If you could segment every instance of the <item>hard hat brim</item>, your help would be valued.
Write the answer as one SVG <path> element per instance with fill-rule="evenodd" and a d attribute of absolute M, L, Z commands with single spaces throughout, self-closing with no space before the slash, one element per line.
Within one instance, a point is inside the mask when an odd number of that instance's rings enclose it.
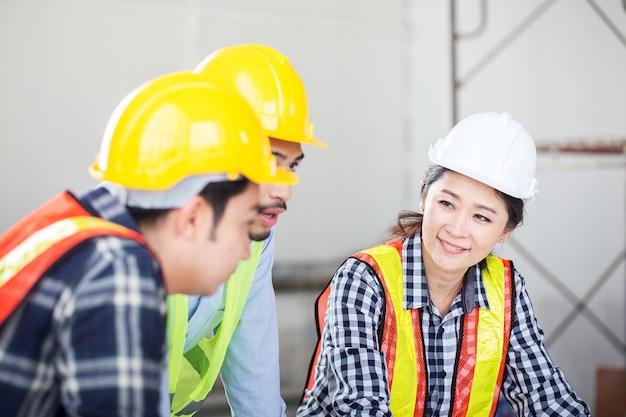
<path fill-rule="evenodd" d="M 289 142 L 300 143 L 320 147 L 325 149 L 329 149 L 329 145 L 315 138 L 307 136 L 297 136 L 299 137 L 281 135 L 276 132 L 266 130 L 265 132 L 267 136 L 274 139 L 283 140 Z"/>
<path fill-rule="evenodd" d="M 313 138 L 306 138 L 306 139 L 302 141 L 302 143 L 311 145 L 327 149 L 329 148 L 329 145 L 326 144 L 317 139 Z"/>
<path fill-rule="evenodd" d="M 256 183 L 263 184 L 293 185 L 297 183 L 299 180 L 298 176 L 294 172 L 281 168 L 277 168 L 273 174 L 268 171 L 266 171 L 261 174 L 248 175 L 244 174 L 248 179 Z"/>

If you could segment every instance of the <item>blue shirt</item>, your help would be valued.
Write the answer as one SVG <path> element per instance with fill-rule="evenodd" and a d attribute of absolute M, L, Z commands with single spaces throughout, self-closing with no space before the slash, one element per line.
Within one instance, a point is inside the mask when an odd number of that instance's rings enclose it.
<path fill-rule="evenodd" d="M 158 416 L 159 379 L 165 364 L 165 291 L 158 263 L 147 249 L 134 240 L 107 236 L 88 239 L 68 253 L 46 272 L 16 310 L 0 327 L 0 415 L 28 417 L 67 416 Z M 92 213 L 137 231 L 137 226 L 123 206 L 102 187 L 85 194 L 81 201 Z"/>
<path fill-rule="evenodd" d="M 280 394 L 279 339 L 275 295 L 272 280 L 272 269 L 275 251 L 274 228 L 264 242 L 258 266 L 240 319 L 227 350 L 220 374 L 231 410 L 233 416 L 247 417 L 252 416 L 275 417 L 285 417 L 286 405 Z M 229 290 L 227 282 L 215 293 L 209 296 L 189 296 L 189 317 L 187 335 L 185 342 L 185 352 L 193 347 L 203 338 L 212 335 L 218 328 L 223 318 L 225 293 Z M 162 393 L 168 393 L 165 381 L 162 385 Z M 162 416 L 170 416 L 169 410 L 163 409 Z"/>
<path fill-rule="evenodd" d="M 379 347 L 378 330 L 385 304 L 385 296 L 379 280 L 367 264 L 354 258 L 349 258 L 333 276 L 322 338 L 322 354 L 318 365 L 315 383 L 298 409 L 297 416 L 391 416 L 385 358 Z M 460 327 L 465 313 L 474 308 L 489 308 L 480 268 L 472 267 L 463 285 L 473 288 L 464 302 L 459 292 L 448 312 L 443 318 L 431 301 L 422 263 L 420 237 L 419 233 L 405 240 L 402 251 L 404 298 L 405 309 L 420 309 L 427 379 L 426 416 L 445 417 L 451 414 L 451 398 Z M 503 394 L 518 416 L 542 415 L 551 416 L 570 416 L 591 415 L 588 407 L 575 393 L 560 369 L 553 364 L 543 343 L 543 333 L 538 325 L 521 274 L 514 270 L 515 308 L 502 388 Z"/>

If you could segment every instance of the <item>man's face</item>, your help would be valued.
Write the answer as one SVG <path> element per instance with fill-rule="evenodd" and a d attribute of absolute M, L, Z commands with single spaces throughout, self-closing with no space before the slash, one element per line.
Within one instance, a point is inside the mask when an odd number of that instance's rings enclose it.
<path fill-rule="evenodd" d="M 172 217 L 172 229 L 179 232 L 168 235 L 159 257 L 169 293 L 181 293 L 203 295 L 209 295 L 215 292 L 219 286 L 228 280 L 240 261 L 250 257 L 249 227 L 258 216 L 259 188 L 257 184 L 249 182 L 244 192 L 230 198 L 218 223 L 214 225 L 214 217 L 212 208 L 200 195 L 193 199 L 198 208 L 177 210 L 178 217 Z"/>
<path fill-rule="evenodd" d="M 258 215 L 259 199 L 259 186 L 254 183 L 249 183 L 245 191 L 237 196 L 231 197 L 226 206 L 224 213 L 217 226 L 213 225 L 215 233 L 208 239 L 206 253 L 212 267 L 208 268 L 206 262 L 203 269 L 213 269 L 212 276 L 207 277 L 207 282 L 214 282 L 219 285 L 227 280 L 235 270 L 239 262 L 246 259 L 250 256 L 248 235 L 249 227 Z M 217 285 L 210 292 L 217 290 Z"/>
<path fill-rule="evenodd" d="M 260 189 L 260 209 L 258 217 L 254 220 L 250 227 L 250 239 L 255 240 L 264 240 L 269 236 L 271 228 L 276 224 L 279 215 L 287 210 L 286 202 L 291 199 L 292 194 L 290 185 L 261 184 Z M 301 162 L 304 157 L 300 143 L 270 138 L 271 149 L 277 161 L 277 165 L 282 168 L 294 171 Z"/>

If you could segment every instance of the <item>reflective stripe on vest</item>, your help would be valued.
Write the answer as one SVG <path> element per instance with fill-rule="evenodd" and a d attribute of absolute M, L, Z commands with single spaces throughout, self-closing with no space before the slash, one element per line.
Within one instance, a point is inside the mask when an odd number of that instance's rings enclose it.
<path fill-rule="evenodd" d="M 215 335 L 209 339 L 204 339 L 188 351 L 183 353 L 187 331 L 188 319 L 188 299 L 186 295 L 179 294 L 168 296 L 167 338 L 170 349 L 168 353 L 169 379 L 169 388 L 171 403 L 172 416 L 192 416 L 200 409 L 205 399 L 212 389 L 222 366 L 228 346 L 239 321 L 259 263 L 264 242 L 252 241 L 251 246 L 251 257 L 239 263 L 236 270 L 225 285 L 226 294 L 223 318 Z"/>
<path fill-rule="evenodd" d="M 384 352 L 388 371 L 388 380 L 390 395 L 390 408 L 394 416 L 406 416 L 423 415 L 426 398 L 426 375 L 424 361 L 422 336 L 418 309 L 404 310 L 403 274 L 401 261 L 402 241 L 397 241 L 390 245 L 382 245 L 357 253 L 355 257 L 369 264 L 380 278 L 384 287 L 386 300 L 384 326 L 380 350 Z"/>
<path fill-rule="evenodd" d="M 475 308 L 465 316 L 461 331 L 462 341 L 457 352 L 458 364 L 455 371 L 452 416 L 493 416 L 499 396 L 509 340 L 512 311 L 512 275 L 510 262 L 493 256 L 487 256 L 487 268 L 482 272 L 490 309 Z M 426 389 L 425 360 L 419 313 L 418 309 L 404 310 L 401 256 L 401 240 L 360 252 L 352 256 L 370 264 L 384 285 L 386 302 L 383 333 L 380 345 L 385 354 L 390 390 L 390 407 L 394 416 L 424 416 Z M 318 323 L 318 345 L 310 366 L 307 386 L 303 395 L 305 400 L 307 390 L 312 389 L 315 378 L 315 369 L 319 356 L 326 303 L 316 302 L 317 317 L 323 318 Z M 330 289 L 330 283 L 317 300 L 327 299 Z"/>
<path fill-rule="evenodd" d="M 486 259 L 488 268 L 482 270 L 482 275 L 490 309 L 476 308 L 465 316 L 461 349 L 457 355 L 459 359 L 456 374 L 456 382 L 453 417 L 469 416 L 494 416 L 500 392 L 510 336 L 512 315 L 512 269 L 510 261 L 489 255 Z"/>
<path fill-rule="evenodd" d="M 144 244 L 146 240 L 138 233 L 119 225 L 91 215 L 68 193 L 62 193 L 46 203 L 19 222 L 0 237 L 0 300 L 0 325 L 8 318 L 44 273 L 62 256 L 73 247 L 89 238 L 104 235 L 112 235 L 134 239 Z"/>

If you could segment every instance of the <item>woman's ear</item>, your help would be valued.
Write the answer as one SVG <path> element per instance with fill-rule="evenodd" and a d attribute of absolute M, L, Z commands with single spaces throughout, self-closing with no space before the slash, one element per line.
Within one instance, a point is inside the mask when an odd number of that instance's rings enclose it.
<path fill-rule="evenodd" d="M 424 180 L 420 181 L 419 194 L 419 212 L 423 214 L 424 212 L 424 197 L 422 192 L 423 190 L 424 184 Z"/>
<path fill-rule="evenodd" d="M 507 241 L 509 237 L 513 230 L 511 229 L 506 229 L 500 237 L 497 242 L 498 243 L 502 244 Z"/>

